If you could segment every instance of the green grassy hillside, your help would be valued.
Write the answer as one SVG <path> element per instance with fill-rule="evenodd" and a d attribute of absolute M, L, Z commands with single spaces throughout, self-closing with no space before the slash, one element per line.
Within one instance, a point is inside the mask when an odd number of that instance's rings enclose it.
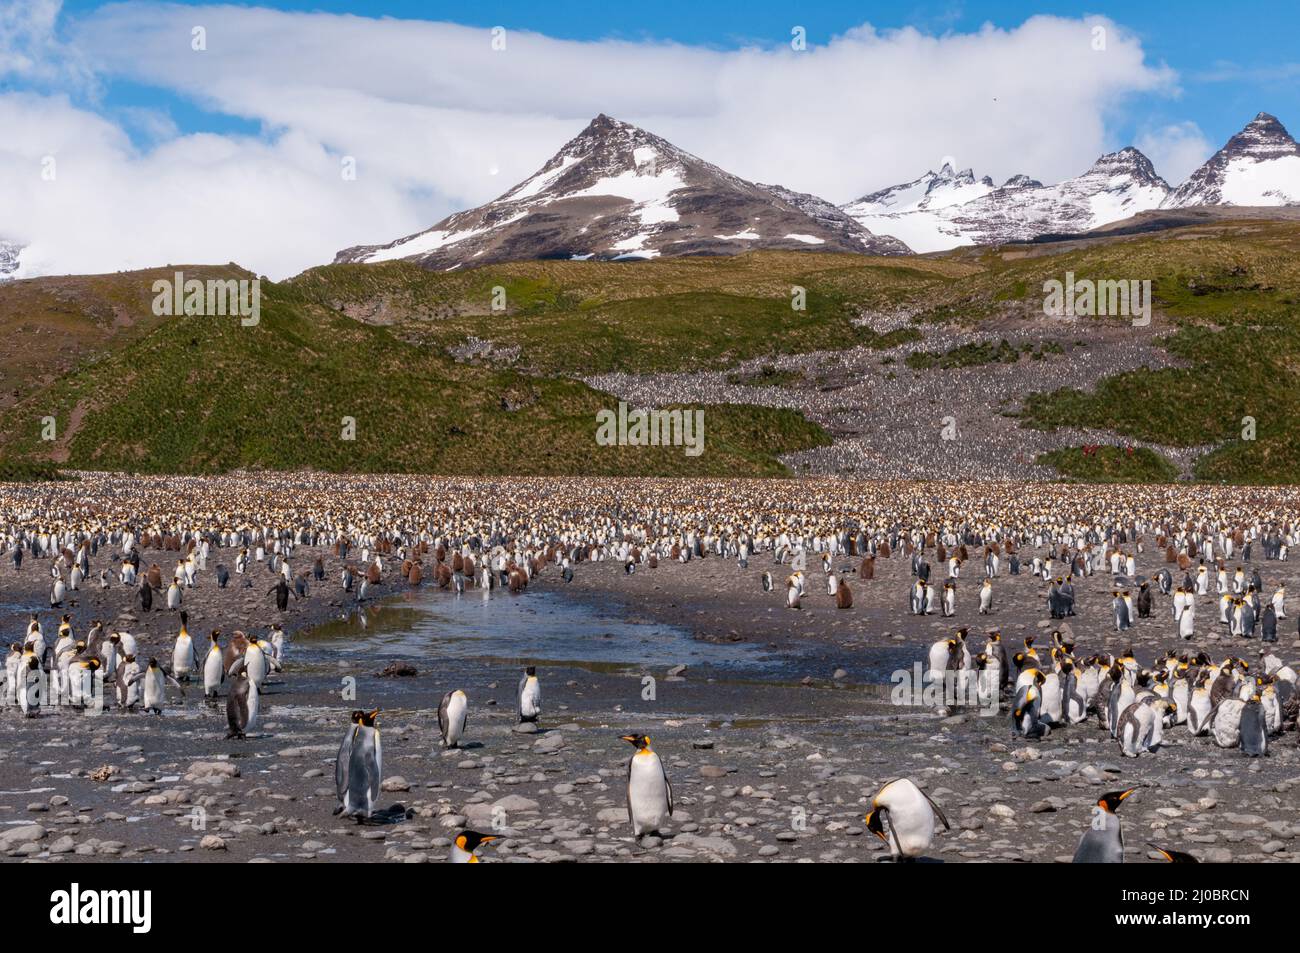
<path fill-rule="evenodd" d="M 674 447 L 605 447 L 595 445 L 596 411 L 617 406 L 616 400 L 575 381 L 527 376 L 512 370 L 459 364 L 439 351 L 398 338 L 390 329 L 358 322 L 314 302 L 293 286 L 264 283 L 260 324 L 244 328 L 237 318 L 168 318 L 105 355 L 95 356 L 38 394 L 15 405 L 0 425 L 0 437 L 9 460 L 58 463 L 66 467 L 161 472 L 214 472 L 238 467 L 309 468 L 359 472 L 683 474 L 781 474 L 776 454 L 826 443 L 828 436 L 797 413 L 742 406 L 705 407 L 705 453 L 693 458 Z M 57 419 L 57 440 L 42 441 L 42 420 L 49 414 Z M 355 439 L 342 439 L 348 417 L 355 419 Z"/>
<path fill-rule="evenodd" d="M 280 284 L 264 284 L 262 323 L 245 329 L 234 319 L 154 318 L 147 309 L 152 272 L 19 282 L 0 287 L 0 387 L 12 408 L 0 421 L 0 448 L 10 462 L 168 471 L 246 466 L 501 473 L 771 474 L 780 472 L 779 453 L 824 444 L 830 437 L 796 413 L 735 406 L 707 407 L 708 453 L 689 459 L 678 449 L 601 448 L 594 445 L 594 413 L 617 402 L 577 380 L 604 372 L 651 373 L 725 369 L 736 383 L 799 386 L 805 378 L 792 371 L 731 371 L 740 361 L 824 350 L 906 344 L 906 365 L 939 381 L 949 369 L 1069 357 L 1101 329 L 1168 352 L 1176 366 L 1106 375 L 1094 388 L 1025 394 L 1021 426 L 1090 428 L 1169 446 L 1210 448 L 1195 466 L 1200 480 L 1294 483 L 1300 473 L 1300 392 L 1292 385 L 1300 365 L 1300 223 L 1229 221 L 1115 239 L 957 251 L 946 255 L 887 259 L 813 253 L 766 253 L 632 263 L 541 261 L 435 273 L 404 263 L 324 266 Z M 1157 318 L 1149 328 L 1110 318 L 1058 322 L 1042 317 L 1043 283 L 1071 272 L 1078 278 L 1152 280 Z M 1046 457 L 1068 478 L 1167 479 L 1162 459 L 1080 461 L 1067 450 Z M 962 329 L 994 330 L 1036 316 L 1043 336 L 1033 342 L 960 343 Z M 52 413 L 58 420 L 58 440 L 40 441 L 40 419 Z M 343 416 L 356 418 L 356 440 L 340 440 Z M 890 317 L 887 335 L 870 329 L 874 314 Z M 942 324 L 944 345 L 925 343 Z"/>

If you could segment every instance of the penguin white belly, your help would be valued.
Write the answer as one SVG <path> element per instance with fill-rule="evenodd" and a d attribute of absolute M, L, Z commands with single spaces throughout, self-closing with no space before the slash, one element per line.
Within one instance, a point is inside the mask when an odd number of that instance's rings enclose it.
<path fill-rule="evenodd" d="M 669 818 L 667 786 L 660 758 L 655 752 L 639 752 L 632 757 L 628 786 L 628 801 L 634 835 L 638 837 L 644 833 L 657 831 Z"/>
<path fill-rule="evenodd" d="M 150 709 L 161 709 L 165 696 L 165 681 L 160 672 L 158 675 L 146 675 L 143 681 L 144 689 L 144 707 Z"/>
<path fill-rule="evenodd" d="M 221 684 L 224 666 L 221 652 L 214 650 L 209 652 L 204 667 L 204 687 L 205 695 L 216 695 Z"/>
<path fill-rule="evenodd" d="M 456 747 L 463 734 L 466 725 L 467 703 L 465 696 L 455 693 L 448 703 L 448 720 L 445 743 L 449 747 Z"/>
<path fill-rule="evenodd" d="M 260 648 L 254 645 L 250 645 L 245 654 L 245 664 L 248 676 L 252 682 L 260 687 L 264 684 L 267 676 L 267 666 L 265 655 Z"/>
<path fill-rule="evenodd" d="M 520 695 L 520 715 L 525 718 L 535 718 L 541 713 L 541 694 L 539 682 L 535 677 L 529 677 Z"/>
<path fill-rule="evenodd" d="M 1236 698 L 1227 698 L 1220 703 L 1210 728 L 1217 746 L 1224 748 L 1232 748 L 1238 746 L 1240 739 L 1240 721 L 1245 704 Z"/>
<path fill-rule="evenodd" d="M 894 825 L 894 812 L 890 811 L 891 839 L 891 853 L 895 856 L 913 857 L 920 856 L 928 849 L 933 840 L 935 829 L 935 817 L 927 804 L 924 810 L 918 810 L 915 817 L 909 817 L 909 823 L 905 825 Z"/>
<path fill-rule="evenodd" d="M 940 641 L 931 647 L 928 654 L 928 674 L 930 678 L 941 678 L 946 668 L 949 656 L 947 641 Z"/>
<path fill-rule="evenodd" d="M 250 681 L 248 686 L 247 705 L 247 721 L 244 728 L 245 732 L 252 732 L 256 727 L 260 710 L 260 692 L 255 682 Z"/>
<path fill-rule="evenodd" d="M 174 676 L 178 678 L 183 675 L 188 675 L 192 666 L 193 651 L 191 638 L 187 636 L 178 636 L 175 645 L 172 659 Z"/>

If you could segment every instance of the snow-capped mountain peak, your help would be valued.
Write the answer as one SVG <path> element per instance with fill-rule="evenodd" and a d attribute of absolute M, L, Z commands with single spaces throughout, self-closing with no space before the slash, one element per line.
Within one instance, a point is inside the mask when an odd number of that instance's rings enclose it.
<path fill-rule="evenodd" d="M 531 176 L 486 205 L 452 215 L 425 231 L 382 246 L 359 246 L 339 252 L 336 262 L 370 262 L 407 258 L 429 268 L 444 269 L 496 261 L 548 258 L 650 258 L 662 255 L 729 254 L 756 249 L 809 249 L 887 254 L 907 253 L 907 247 L 887 236 L 876 236 L 823 200 L 776 186 L 764 186 L 741 179 L 636 126 L 601 113 Z"/>
<path fill-rule="evenodd" d="M 988 176 L 977 180 L 969 169 L 954 173 L 949 164 L 910 183 L 876 192 L 844 207 L 845 211 L 866 228 L 895 235 L 917 251 L 937 251 L 962 245 L 1023 241 L 1044 234 L 1084 231 L 1159 205 L 1169 193 L 1169 186 L 1156 172 L 1145 155 L 1131 147 L 1101 156 L 1084 174 L 1048 187 L 1024 174 L 1014 175 L 998 188 Z"/>
<path fill-rule="evenodd" d="M 1198 169 L 1166 200 L 1164 208 L 1181 208 L 1202 205 L 1270 206 L 1300 204 L 1300 148 L 1279 120 L 1267 113 L 1261 112 Z"/>

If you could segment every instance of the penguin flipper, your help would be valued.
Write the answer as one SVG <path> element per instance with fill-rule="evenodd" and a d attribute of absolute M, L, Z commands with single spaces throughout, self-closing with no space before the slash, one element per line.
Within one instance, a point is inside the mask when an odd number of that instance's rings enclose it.
<path fill-rule="evenodd" d="M 448 710 L 452 692 L 447 692 L 443 697 L 440 703 L 438 711 L 438 721 L 441 733 L 445 743 L 448 736 L 449 726 L 449 715 Z"/>
<path fill-rule="evenodd" d="M 926 791 L 920 790 L 923 796 L 929 804 L 938 820 L 943 824 L 945 830 L 951 830 L 950 824 L 943 811 L 940 807 L 931 797 Z"/>

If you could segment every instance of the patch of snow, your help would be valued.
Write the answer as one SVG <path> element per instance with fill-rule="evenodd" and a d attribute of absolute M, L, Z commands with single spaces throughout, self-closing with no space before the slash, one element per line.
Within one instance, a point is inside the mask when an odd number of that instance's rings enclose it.
<path fill-rule="evenodd" d="M 1220 190 L 1224 204 L 1243 206 L 1274 206 L 1300 203 L 1300 156 L 1290 155 L 1262 161 L 1246 158 L 1234 159 L 1227 164 Z"/>
<path fill-rule="evenodd" d="M 723 240 L 754 240 L 761 239 L 761 235 L 751 230 L 745 230 L 732 235 L 715 234 L 714 237 Z"/>
<path fill-rule="evenodd" d="M 369 263 L 387 261 L 421 255 L 476 237 L 507 225 L 526 217 L 529 213 L 525 211 L 488 227 L 451 232 L 440 230 L 434 230 L 414 236 L 389 248 L 380 249 L 363 259 Z"/>
<path fill-rule="evenodd" d="M 581 157 L 565 156 L 562 160 L 561 165 L 555 169 L 545 173 L 540 173 L 523 183 L 515 190 L 505 195 L 503 199 L 507 201 L 516 201 L 531 197 L 541 192 L 567 171 L 570 167 L 581 161 Z"/>
<path fill-rule="evenodd" d="M 795 240 L 808 244 L 825 244 L 824 240 L 815 236 L 795 233 L 791 233 L 784 236 L 786 239 Z"/>

